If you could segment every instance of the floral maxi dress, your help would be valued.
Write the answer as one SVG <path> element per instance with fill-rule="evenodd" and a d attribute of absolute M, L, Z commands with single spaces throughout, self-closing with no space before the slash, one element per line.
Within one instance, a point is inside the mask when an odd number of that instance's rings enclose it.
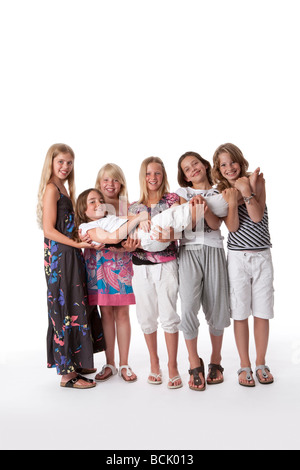
<path fill-rule="evenodd" d="M 48 317 L 47 350 L 47 360 L 49 368 L 56 367 L 58 374 L 63 375 L 70 373 L 79 368 L 93 368 L 93 353 L 105 350 L 105 344 L 101 320 L 96 309 L 88 305 L 86 285 L 86 276 L 84 260 L 81 250 L 44 238 L 44 264 L 47 286 Z M 57 204 L 57 216 L 56 229 L 70 238 L 74 227 L 74 214 L 71 200 L 60 192 L 60 198 Z"/>

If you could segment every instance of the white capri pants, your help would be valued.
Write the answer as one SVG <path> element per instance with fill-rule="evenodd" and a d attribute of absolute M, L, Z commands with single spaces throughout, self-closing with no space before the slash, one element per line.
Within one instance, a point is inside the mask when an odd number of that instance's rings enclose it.
<path fill-rule="evenodd" d="M 228 268 L 230 291 L 230 295 L 231 317 L 235 320 L 246 320 L 251 314 L 255 317 L 266 319 L 271 319 L 274 315 L 273 309 L 274 303 L 273 272 L 273 266 L 270 248 L 265 250 L 252 252 L 246 251 L 238 251 L 228 250 Z"/>
<path fill-rule="evenodd" d="M 148 265 L 133 265 L 134 273 L 132 284 L 136 300 L 136 311 L 138 321 L 144 334 L 151 334 L 158 330 L 158 318 L 160 319 L 163 330 L 168 333 L 176 333 L 180 322 L 180 318 L 176 310 L 178 290 L 178 266 L 177 259 L 163 263 Z"/>

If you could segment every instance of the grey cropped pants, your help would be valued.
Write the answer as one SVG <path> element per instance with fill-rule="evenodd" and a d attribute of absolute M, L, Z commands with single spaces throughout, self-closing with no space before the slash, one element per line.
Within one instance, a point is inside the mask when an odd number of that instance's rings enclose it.
<path fill-rule="evenodd" d="M 224 248 L 217 248 L 204 245 L 191 245 L 187 247 L 184 245 L 180 247 L 179 262 L 179 293 L 181 301 L 181 321 L 179 328 L 183 333 L 185 339 L 192 339 L 197 337 L 199 325 L 198 313 L 201 305 L 211 333 L 216 336 L 222 335 L 225 327 L 230 326 L 230 315 L 229 286 L 225 253 Z"/>

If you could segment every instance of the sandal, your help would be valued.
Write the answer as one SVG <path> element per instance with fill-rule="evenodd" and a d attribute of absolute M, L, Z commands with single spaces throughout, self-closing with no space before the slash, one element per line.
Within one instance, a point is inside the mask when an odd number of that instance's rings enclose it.
<path fill-rule="evenodd" d="M 168 389 L 177 389 L 182 387 L 183 385 L 181 379 L 182 378 L 178 375 L 174 377 L 172 378 L 173 379 L 169 378 L 169 383 L 170 381 L 172 385 L 167 384 Z M 176 385 L 174 385 L 175 382 L 180 380 L 181 381 L 180 384 Z"/>
<path fill-rule="evenodd" d="M 98 381 L 103 382 L 109 380 L 112 376 L 116 375 L 118 371 L 113 365 L 109 364 L 105 364 L 102 368 L 102 370 L 95 376 L 95 380 Z M 105 369 L 108 368 L 112 371 L 104 378 L 101 377 L 105 374 Z"/>
<path fill-rule="evenodd" d="M 189 385 L 189 387 L 191 390 L 200 391 L 204 391 L 206 387 L 205 382 L 205 377 L 204 364 L 202 358 L 198 358 L 200 359 L 200 366 L 189 370 L 188 373 L 191 375 L 189 376 L 193 375 L 194 385 Z M 202 381 L 200 377 L 199 378 L 199 373 L 202 373 L 204 378 L 204 385 L 202 388 L 198 388 L 198 386 L 202 385 Z"/>
<path fill-rule="evenodd" d="M 216 364 L 212 363 L 208 365 L 208 372 L 207 379 L 210 379 L 212 380 L 210 381 L 207 380 L 207 384 L 210 385 L 223 383 L 224 379 L 223 374 L 224 369 L 220 364 Z M 215 380 L 217 377 L 217 371 L 220 371 L 222 375 L 221 379 Z"/>
<path fill-rule="evenodd" d="M 123 380 L 127 383 L 131 383 L 136 382 L 137 378 L 137 377 L 131 380 L 127 380 L 123 375 L 122 373 L 122 369 L 126 369 L 126 373 L 127 377 L 131 377 L 133 374 L 132 369 L 127 365 L 121 365 L 119 369 L 119 376 L 123 378 Z"/>
<path fill-rule="evenodd" d="M 160 369 L 158 374 L 152 373 L 151 371 L 147 380 L 149 384 L 157 385 L 162 384 L 162 373 Z M 151 380 L 151 376 L 153 379 L 155 380 Z"/>
<path fill-rule="evenodd" d="M 267 374 L 266 369 L 269 373 L 270 371 L 270 370 L 268 366 L 264 365 L 258 365 L 255 370 L 258 381 L 262 384 L 270 384 L 274 382 L 274 378 L 270 378 L 269 382 L 268 380 L 263 380 L 269 378 L 268 372 Z M 258 373 L 258 369 L 262 371 L 262 379 Z"/>
<path fill-rule="evenodd" d="M 239 383 L 241 386 L 250 387 L 255 387 L 255 383 L 252 375 L 253 373 L 252 369 L 250 367 L 246 367 L 238 370 L 238 375 L 240 375 L 243 371 L 247 372 L 246 378 L 247 382 L 248 383 L 242 383 L 239 379 Z M 253 383 L 250 382 L 253 381 Z"/>
<path fill-rule="evenodd" d="M 60 386 L 63 387 L 68 388 L 83 389 L 87 389 L 92 388 L 96 386 L 96 383 L 91 379 L 89 379 L 78 374 L 77 376 L 69 380 L 68 382 L 64 383 L 60 383 Z M 86 386 L 80 385 L 77 382 L 80 380 L 82 380 L 86 382 L 87 384 Z"/>

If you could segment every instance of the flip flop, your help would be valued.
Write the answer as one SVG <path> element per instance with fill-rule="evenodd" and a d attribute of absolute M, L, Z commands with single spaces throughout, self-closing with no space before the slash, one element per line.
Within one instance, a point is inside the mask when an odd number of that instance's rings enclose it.
<path fill-rule="evenodd" d="M 162 384 L 162 374 L 161 369 L 158 374 L 156 374 L 152 372 L 151 371 L 147 380 L 149 384 L 157 385 Z M 151 380 L 151 378 L 152 376 L 154 380 Z"/>
<path fill-rule="evenodd" d="M 113 365 L 109 364 L 105 364 L 102 368 L 102 370 L 95 376 L 95 380 L 101 382 L 103 382 L 109 380 L 112 376 L 116 375 L 118 371 Z M 110 368 L 111 372 L 104 378 L 100 378 L 105 374 L 105 370 L 106 368 Z"/>
<path fill-rule="evenodd" d="M 268 381 L 262 380 L 259 374 L 258 375 L 258 370 L 261 370 L 263 379 L 268 379 L 269 377 L 269 376 L 266 371 L 270 372 L 270 370 L 268 366 L 264 365 L 258 365 L 255 370 L 258 381 L 262 384 L 270 384 L 274 382 L 274 380 L 273 378 Z"/>
<path fill-rule="evenodd" d="M 189 385 L 189 387 L 191 390 L 198 391 L 204 391 L 206 387 L 205 382 L 205 378 L 204 363 L 201 357 L 200 360 L 200 366 L 189 370 L 188 373 L 189 371 L 190 376 L 193 375 L 194 385 Z M 196 386 L 202 385 L 202 381 L 200 377 L 199 378 L 199 373 L 202 373 L 204 378 L 204 387 L 200 388 L 199 388 Z"/>
<path fill-rule="evenodd" d="M 181 379 L 182 378 L 178 375 L 172 378 L 169 378 L 169 382 L 173 383 L 172 384 L 172 385 L 167 384 L 168 389 L 177 389 L 183 387 L 183 385 Z M 175 382 L 180 380 L 181 381 L 181 383 L 177 385 L 174 385 Z"/>
<path fill-rule="evenodd" d="M 123 376 L 122 371 L 124 369 L 128 370 L 127 371 L 126 373 L 127 377 L 131 377 L 133 374 L 131 367 L 127 365 L 123 365 L 119 367 L 119 376 L 127 383 L 132 383 L 136 382 L 137 378 L 137 376 L 135 379 L 131 380 L 125 380 L 127 379 Z"/>

